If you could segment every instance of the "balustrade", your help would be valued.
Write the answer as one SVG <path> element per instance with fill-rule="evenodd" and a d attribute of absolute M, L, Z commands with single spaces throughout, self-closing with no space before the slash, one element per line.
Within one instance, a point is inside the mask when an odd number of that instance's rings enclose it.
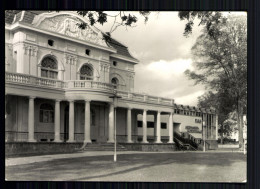
<path fill-rule="evenodd" d="M 64 81 L 47 78 L 39 77 L 34 76 L 25 74 L 18 73 L 14 73 L 6 72 L 5 74 L 6 82 L 8 83 L 12 82 L 32 85 L 49 87 L 54 88 L 65 89 L 63 88 L 70 89 L 76 88 L 85 89 L 100 89 L 109 90 L 113 91 L 115 89 L 113 84 L 100 82 L 89 80 L 76 80 Z M 130 92 L 125 89 L 127 88 L 123 85 L 120 85 L 117 87 L 118 91 L 118 95 L 122 96 L 122 99 L 130 99 L 134 101 L 143 101 L 152 103 L 169 105 L 173 105 L 173 99 L 162 98 L 145 94 L 141 93 Z"/>

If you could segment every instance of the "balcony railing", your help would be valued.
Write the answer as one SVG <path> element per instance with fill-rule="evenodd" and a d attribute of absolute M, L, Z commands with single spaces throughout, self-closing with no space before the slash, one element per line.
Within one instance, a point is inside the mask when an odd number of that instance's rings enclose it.
<path fill-rule="evenodd" d="M 113 90 L 114 88 L 115 87 L 111 84 L 107 83 L 99 82 L 88 80 L 69 80 L 71 81 L 67 81 L 66 84 L 65 88 L 70 88 L 68 89 L 76 88 L 85 89 L 83 88 L 99 89 Z"/>
<path fill-rule="evenodd" d="M 10 73 L 6 72 L 5 75 L 6 76 L 5 79 L 6 82 L 11 82 L 25 84 L 40 86 L 44 86 L 58 88 L 64 88 L 65 84 L 65 82 L 58 80 L 33 76 L 19 73 Z"/>
<path fill-rule="evenodd" d="M 74 80 L 64 81 L 34 76 L 25 74 L 18 73 L 14 73 L 6 72 L 5 75 L 5 79 L 6 83 L 18 83 L 28 85 L 41 86 L 39 87 L 45 86 L 45 87 L 62 89 L 66 90 L 71 89 L 85 89 L 92 90 L 90 89 L 104 90 L 113 92 L 114 89 L 117 89 L 117 94 L 123 98 L 121 99 L 126 99 L 134 101 L 145 102 L 155 104 L 170 105 L 171 107 L 174 103 L 174 100 L 172 99 L 165 98 L 148 95 L 143 93 L 139 93 L 127 91 L 125 86 L 119 86 L 115 87 L 115 85 L 108 83 L 100 82 L 89 80 Z"/>
<path fill-rule="evenodd" d="M 158 97 L 145 94 L 138 93 L 126 91 L 121 91 L 121 90 L 116 93 L 124 99 L 131 99 L 131 100 L 147 102 L 155 104 L 159 104 L 172 105 L 174 104 L 174 100 L 172 99 Z"/>

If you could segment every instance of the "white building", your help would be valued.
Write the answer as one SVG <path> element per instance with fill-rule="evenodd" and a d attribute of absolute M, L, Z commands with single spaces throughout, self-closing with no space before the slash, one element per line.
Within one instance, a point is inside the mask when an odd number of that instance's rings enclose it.
<path fill-rule="evenodd" d="M 134 92 L 135 65 L 141 63 L 131 55 L 127 47 L 114 39 L 107 43 L 102 39 L 102 32 L 88 25 L 85 30 L 80 30 L 76 24 L 80 22 L 87 22 L 84 18 L 73 12 L 16 11 L 12 12 L 7 11 L 5 21 L 5 64 L 6 78 L 5 82 L 6 104 L 6 115 L 5 136 L 6 142 L 28 142 L 39 143 L 45 141 L 56 143 L 65 142 L 69 143 L 82 142 L 114 143 L 114 110 L 116 105 L 116 133 L 119 142 L 126 143 L 138 142 L 147 143 L 159 143 L 163 140 L 170 144 L 174 143 L 174 130 L 182 133 L 193 132 L 195 128 L 197 137 L 202 137 L 202 117 L 205 122 L 205 136 L 207 141 L 216 141 L 217 123 L 215 111 L 174 104 L 174 99 L 170 99 Z M 120 97 L 117 104 L 112 103 L 115 90 Z"/>

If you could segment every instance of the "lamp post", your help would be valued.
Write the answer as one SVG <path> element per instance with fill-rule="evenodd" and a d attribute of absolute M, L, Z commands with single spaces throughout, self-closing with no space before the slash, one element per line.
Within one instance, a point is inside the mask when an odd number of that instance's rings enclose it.
<path fill-rule="evenodd" d="M 207 151 L 206 150 L 205 141 L 205 121 L 202 121 L 203 137 L 204 144 L 203 147 L 203 152 Z"/>
<path fill-rule="evenodd" d="M 118 90 L 114 89 L 114 93 L 113 96 L 109 96 L 109 98 L 113 98 L 114 110 L 114 162 L 118 161 L 117 160 L 116 145 L 116 111 L 118 100 L 119 98 L 123 98 L 122 97 L 117 95 L 117 91 Z"/>

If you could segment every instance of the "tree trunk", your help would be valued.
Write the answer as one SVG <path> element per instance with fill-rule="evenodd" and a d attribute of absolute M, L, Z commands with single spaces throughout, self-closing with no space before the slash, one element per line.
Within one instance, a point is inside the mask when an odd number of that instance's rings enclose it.
<path fill-rule="evenodd" d="M 225 126 L 221 125 L 221 133 L 220 131 L 221 139 L 221 144 L 223 144 L 223 131 L 224 133 L 223 129 L 224 131 L 223 127 Z"/>

